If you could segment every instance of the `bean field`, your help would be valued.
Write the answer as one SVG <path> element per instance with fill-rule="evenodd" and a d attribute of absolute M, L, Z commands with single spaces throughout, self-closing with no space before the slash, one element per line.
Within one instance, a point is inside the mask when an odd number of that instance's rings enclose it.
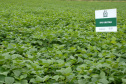
<path fill-rule="evenodd" d="M 76 1 L 49 0 L 0 0 L 0 84 L 126 84 L 126 2 L 98 2 Z M 117 25 L 118 29 L 117 32 L 95 32 L 95 10 L 110 9 L 112 8 L 117 8 Z"/>

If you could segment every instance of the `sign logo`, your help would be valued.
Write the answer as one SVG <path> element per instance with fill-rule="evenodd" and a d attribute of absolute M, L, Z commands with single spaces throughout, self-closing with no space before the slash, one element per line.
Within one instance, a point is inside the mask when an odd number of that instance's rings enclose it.
<path fill-rule="evenodd" d="M 103 15 L 103 17 L 108 17 L 108 14 L 107 10 L 104 10 Z"/>

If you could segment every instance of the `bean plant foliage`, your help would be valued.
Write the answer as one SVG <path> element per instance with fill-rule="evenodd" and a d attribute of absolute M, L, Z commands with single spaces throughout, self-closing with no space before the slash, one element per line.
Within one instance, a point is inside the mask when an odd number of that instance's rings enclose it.
<path fill-rule="evenodd" d="M 126 18 L 126 12 L 125 8 L 126 8 L 125 2 L 87 2 L 75 1 L 45 0 L 0 0 L 0 84 L 126 84 Z M 95 20 L 94 15 L 95 17 L 94 11 L 101 9 L 108 9 L 110 8 L 117 8 L 118 13 L 117 14 L 117 20 L 118 32 L 100 33 L 95 32 Z"/>

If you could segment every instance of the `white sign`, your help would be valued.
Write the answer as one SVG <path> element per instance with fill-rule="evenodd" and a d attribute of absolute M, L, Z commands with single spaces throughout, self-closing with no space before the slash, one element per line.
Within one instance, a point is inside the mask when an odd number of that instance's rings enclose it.
<path fill-rule="evenodd" d="M 106 9 L 104 10 L 96 10 L 95 13 L 96 27 L 96 32 L 117 32 L 117 9 Z"/>

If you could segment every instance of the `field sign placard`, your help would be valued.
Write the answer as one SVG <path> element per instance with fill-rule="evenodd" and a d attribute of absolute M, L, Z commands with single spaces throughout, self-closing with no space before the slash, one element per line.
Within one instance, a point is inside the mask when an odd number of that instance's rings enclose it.
<path fill-rule="evenodd" d="M 95 13 L 96 29 L 96 32 L 117 32 L 117 9 L 106 9 L 104 10 L 96 10 Z"/>

